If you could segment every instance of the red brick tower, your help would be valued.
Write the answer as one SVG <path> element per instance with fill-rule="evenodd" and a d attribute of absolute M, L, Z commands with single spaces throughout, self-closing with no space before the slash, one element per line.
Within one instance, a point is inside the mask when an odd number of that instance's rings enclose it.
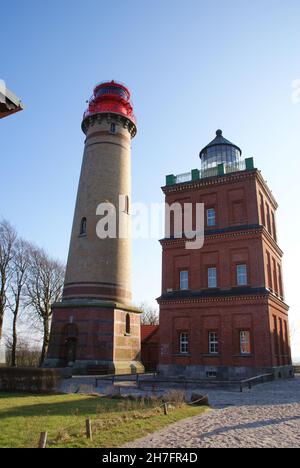
<path fill-rule="evenodd" d="M 86 136 L 84 153 L 75 209 L 62 302 L 53 305 L 53 316 L 49 349 L 45 366 L 72 366 L 75 370 L 83 372 L 97 372 L 132 373 L 144 371 L 140 361 L 140 311 L 131 305 L 131 245 L 130 232 L 131 218 L 130 214 L 131 188 L 131 141 L 136 133 L 136 124 L 129 91 L 124 85 L 112 81 L 102 83 L 96 86 L 83 117 L 82 129 Z M 107 212 L 108 205 L 115 210 L 116 225 L 111 219 L 112 232 L 107 236 L 99 236 L 99 224 Z"/>
<path fill-rule="evenodd" d="M 172 375 L 182 374 L 189 377 L 227 379 L 243 378 L 272 370 L 280 376 L 287 376 L 292 372 L 288 326 L 288 307 L 284 301 L 282 274 L 282 252 L 277 242 L 275 215 L 277 204 L 259 170 L 254 167 L 253 158 L 242 159 L 242 151 L 222 136 L 222 132 L 218 129 L 216 138 L 200 152 L 201 171 L 196 169 L 182 176 L 168 175 L 163 189 L 167 203 L 203 203 L 205 211 L 205 245 L 199 250 L 186 250 L 184 240 L 171 235 L 161 241 L 163 252 L 162 293 L 158 301 L 160 305 L 160 370 L 163 374 Z"/>

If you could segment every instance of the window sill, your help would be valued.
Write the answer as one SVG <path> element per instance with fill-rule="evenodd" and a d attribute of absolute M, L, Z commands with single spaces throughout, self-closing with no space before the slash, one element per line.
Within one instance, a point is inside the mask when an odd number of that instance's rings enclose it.
<path fill-rule="evenodd" d="M 81 238 L 87 238 L 87 234 L 79 234 L 78 237 Z"/>
<path fill-rule="evenodd" d="M 253 358 L 254 356 L 254 354 L 250 353 L 248 354 L 238 354 L 232 356 L 235 358 Z"/>
<path fill-rule="evenodd" d="M 124 336 L 128 336 L 127 337 L 131 336 L 131 333 L 124 333 Z"/>
<path fill-rule="evenodd" d="M 176 353 L 171 355 L 174 357 L 189 357 L 192 355 L 189 353 Z"/>
<path fill-rule="evenodd" d="M 189 292 L 193 291 L 189 288 L 185 289 L 180 289 L 180 288 L 178 289 L 173 289 L 169 291 L 167 290 L 165 290 L 165 293 L 170 294 L 178 292 Z M 170 287 L 169 289 L 171 289 Z"/>
<path fill-rule="evenodd" d="M 219 353 L 208 353 L 200 355 L 205 358 L 220 358 L 221 356 L 221 354 Z"/>

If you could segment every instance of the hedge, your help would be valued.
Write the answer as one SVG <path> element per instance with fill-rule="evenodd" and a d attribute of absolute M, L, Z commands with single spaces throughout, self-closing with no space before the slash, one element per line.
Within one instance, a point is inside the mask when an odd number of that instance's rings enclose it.
<path fill-rule="evenodd" d="M 0 367 L 0 391 L 5 392 L 16 392 L 49 393 L 57 391 L 62 375 L 62 371 L 58 369 L 28 368 L 10 367 Z"/>

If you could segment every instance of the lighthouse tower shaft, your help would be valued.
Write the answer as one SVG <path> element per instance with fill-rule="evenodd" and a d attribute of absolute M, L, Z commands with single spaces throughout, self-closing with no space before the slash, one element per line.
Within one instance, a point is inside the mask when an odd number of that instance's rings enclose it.
<path fill-rule="evenodd" d="M 48 356 L 45 365 L 50 366 L 69 366 L 80 372 L 108 373 L 130 373 L 144 371 L 140 361 L 140 311 L 131 305 L 131 250 L 130 227 L 131 177 L 131 141 L 136 133 L 136 125 L 128 89 L 124 86 L 112 81 L 100 84 L 95 89 L 83 118 L 82 129 L 86 137 L 72 230 L 62 303 L 53 304 L 53 318 Z"/>
<path fill-rule="evenodd" d="M 129 211 L 131 195 L 131 135 L 124 119 L 120 119 L 118 115 L 100 114 L 87 125 L 87 133 L 71 238 L 64 290 L 64 299 L 83 298 L 105 299 L 119 301 L 129 304 L 131 300 L 131 252 L 130 229 L 130 215 Z M 116 216 L 111 217 L 111 232 L 106 232 L 109 237 L 100 239 L 97 226 L 100 220 L 99 213 L 105 214 L 106 204 L 115 209 Z M 126 225 L 128 232 L 128 237 L 119 238 L 119 215 Z M 113 225 L 116 220 L 116 226 Z"/>

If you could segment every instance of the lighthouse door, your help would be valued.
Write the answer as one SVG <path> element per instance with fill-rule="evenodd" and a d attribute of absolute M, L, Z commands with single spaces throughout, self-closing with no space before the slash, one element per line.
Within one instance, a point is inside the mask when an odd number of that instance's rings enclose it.
<path fill-rule="evenodd" d="M 60 352 L 62 364 L 64 366 L 72 366 L 76 359 L 77 350 L 78 336 L 78 329 L 76 325 L 72 322 L 63 327 L 62 331 L 61 352 Z"/>
<path fill-rule="evenodd" d="M 65 344 L 65 365 L 68 366 L 72 366 L 74 363 L 76 359 L 76 358 L 77 338 L 71 337 L 72 338 L 67 338 Z"/>

